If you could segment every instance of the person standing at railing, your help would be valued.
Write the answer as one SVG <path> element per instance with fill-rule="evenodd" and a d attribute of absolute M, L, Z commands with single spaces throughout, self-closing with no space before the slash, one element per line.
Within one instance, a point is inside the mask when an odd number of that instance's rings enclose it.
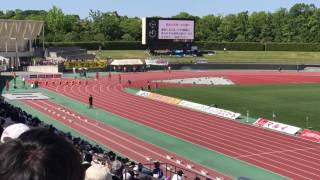
<path fill-rule="evenodd" d="M 158 161 L 154 163 L 154 168 L 152 172 L 153 177 L 158 179 L 162 179 L 163 177 L 163 172 L 161 168 L 160 167 L 160 161 L 159 163 Z"/>

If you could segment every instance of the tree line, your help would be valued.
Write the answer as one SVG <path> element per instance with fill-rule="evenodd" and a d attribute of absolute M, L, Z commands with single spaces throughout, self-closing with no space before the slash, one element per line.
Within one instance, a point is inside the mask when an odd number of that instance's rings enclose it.
<path fill-rule="evenodd" d="M 263 11 L 250 13 L 247 11 L 223 16 L 211 14 L 202 17 L 194 16 L 186 12 L 182 12 L 174 16 L 174 18 L 194 18 L 196 21 L 196 41 L 203 41 L 228 42 L 279 42 L 288 43 L 292 42 L 307 43 L 320 43 L 320 9 L 312 4 L 297 3 L 288 9 L 282 7 L 274 12 L 267 12 Z M 64 42 L 113 41 L 141 41 L 141 19 L 137 17 L 120 16 L 116 11 L 112 12 L 105 12 L 90 10 L 88 18 L 81 19 L 78 15 L 69 15 L 64 13 L 60 8 L 53 6 L 50 10 L 46 11 L 42 10 L 16 10 L 0 11 L 0 19 L 31 20 L 41 20 L 45 21 L 46 42 Z"/>

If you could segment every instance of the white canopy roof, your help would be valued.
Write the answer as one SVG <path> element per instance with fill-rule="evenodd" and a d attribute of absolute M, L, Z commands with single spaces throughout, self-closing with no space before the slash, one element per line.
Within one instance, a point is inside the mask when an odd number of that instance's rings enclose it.
<path fill-rule="evenodd" d="M 9 63 L 9 59 L 4 57 L 0 56 L 0 59 L 1 63 Z"/>
<path fill-rule="evenodd" d="M 141 59 L 116 59 L 112 61 L 111 64 L 112 65 L 119 65 L 117 66 L 122 65 L 143 65 L 143 61 L 142 63 Z"/>

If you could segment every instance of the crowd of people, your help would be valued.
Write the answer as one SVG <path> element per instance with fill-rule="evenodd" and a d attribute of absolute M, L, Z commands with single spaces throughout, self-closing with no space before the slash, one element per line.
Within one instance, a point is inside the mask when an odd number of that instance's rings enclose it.
<path fill-rule="evenodd" d="M 135 162 L 117 155 L 111 151 L 107 151 L 98 145 L 93 145 L 78 137 L 74 137 L 69 133 L 62 132 L 51 125 L 46 124 L 36 117 L 34 117 L 21 109 L 10 104 L 1 99 L 0 106 L 0 132 L 1 136 L 0 151 L 0 179 L 13 180 L 28 180 L 32 179 L 45 180 L 138 180 L 151 180 L 170 179 L 171 177 L 165 177 L 159 162 L 154 162 L 154 168 L 150 170 L 146 168 L 140 163 Z M 172 178 L 172 180 L 183 180 L 183 173 L 180 169 Z"/>

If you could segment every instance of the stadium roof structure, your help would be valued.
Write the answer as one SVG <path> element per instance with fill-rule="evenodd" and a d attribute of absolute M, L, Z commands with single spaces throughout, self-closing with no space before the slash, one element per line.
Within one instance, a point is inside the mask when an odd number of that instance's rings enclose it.
<path fill-rule="evenodd" d="M 44 21 L 22 20 L 18 20 L 0 19 L 0 52 L 15 51 L 18 49 L 18 51 L 23 51 L 26 49 L 27 43 L 25 42 L 34 40 L 38 38 L 42 31 L 44 34 Z"/>
<path fill-rule="evenodd" d="M 44 21 L 39 21 L 19 20 L 12 20 L 0 19 L 0 37 L 1 39 L 20 38 L 25 38 L 34 39 L 38 37 L 43 29 Z"/>

